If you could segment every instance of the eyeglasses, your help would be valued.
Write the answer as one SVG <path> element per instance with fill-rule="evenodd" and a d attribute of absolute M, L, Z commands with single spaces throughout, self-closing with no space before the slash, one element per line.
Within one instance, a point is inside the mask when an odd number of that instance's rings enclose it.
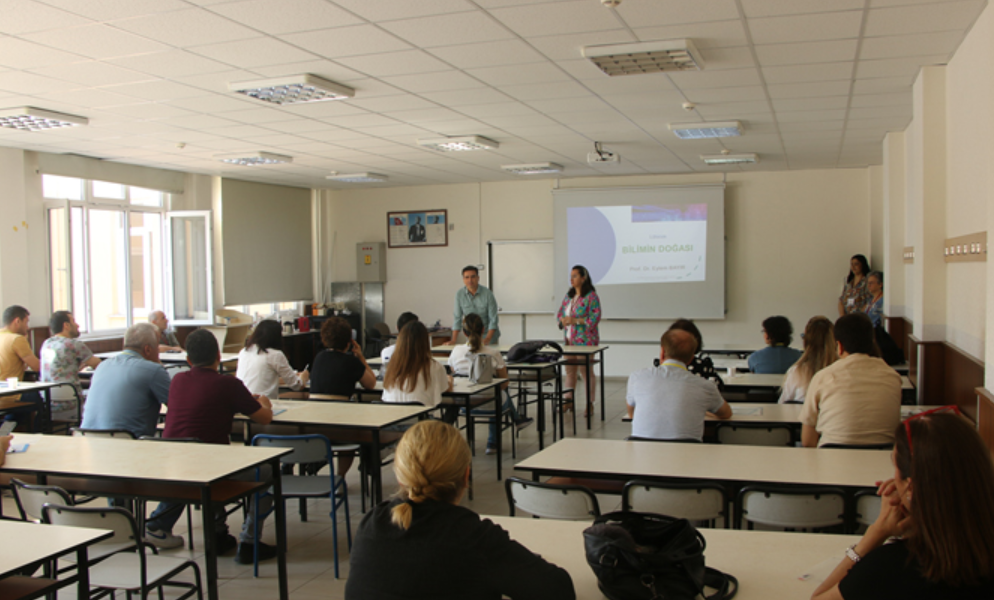
<path fill-rule="evenodd" d="M 959 416 L 963 416 L 958 406 L 954 405 L 949 405 L 935 408 L 915 414 L 902 421 L 906 432 L 909 448 L 909 452 L 913 455 L 912 435 L 911 432 L 910 423 L 915 420 L 923 418 L 934 414 L 951 412 Z"/>

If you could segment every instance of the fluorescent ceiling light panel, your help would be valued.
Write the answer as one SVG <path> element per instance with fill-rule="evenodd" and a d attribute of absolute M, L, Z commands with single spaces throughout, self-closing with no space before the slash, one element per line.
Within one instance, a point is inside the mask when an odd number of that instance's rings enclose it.
<path fill-rule="evenodd" d="M 722 122 L 686 123 L 672 123 L 668 125 L 669 129 L 680 139 L 698 139 L 732 137 L 736 137 L 742 135 L 742 124 L 738 121 Z"/>
<path fill-rule="evenodd" d="M 346 86 L 333 82 L 311 74 L 304 74 L 278 78 L 240 82 L 227 84 L 229 91 L 240 93 L 267 102 L 280 105 L 307 102 L 313 102 L 331 100 L 341 100 L 354 97 L 355 90 Z"/>
<path fill-rule="evenodd" d="M 41 131 L 58 128 L 89 124 L 87 118 L 32 107 L 17 107 L 19 108 L 4 109 L 0 110 L 0 127 L 26 131 Z"/>
<path fill-rule="evenodd" d="M 543 163 L 501 165 L 502 169 L 511 173 L 522 175 L 546 174 L 555 173 L 561 173 L 564 169 L 562 165 L 550 162 Z"/>
<path fill-rule="evenodd" d="M 690 39 L 671 40 L 607 45 L 589 46 L 582 48 L 582 55 L 590 60 L 607 75 L 614 76 L 704 69 L 704 62 L 698 50 Z"/>
<path fill-rule="evenodd" d="M 759 162 L 759 158 L 757 154 L 753 153 L 741 153 L 739 154 L 727 154 L 705 155 L 701 155 L 701 159 L 708 165 L 723 165 L 746 164 L 754 164 Z"/>
<path fill-rule="evenodd" d="M 257 152 L 218 154 L 214 155 L 214 158 L 226 163 L 244 166 L 253 166 L 287 163 L 292 163 L 293 157 L 284 155 L 262 151 Z"/>
<path fill-rule="evenodd" d="M 488 150 L 497 149 L 500 143 L 482 136 L 472 135 L 470 136 L 448 137 L 419 139 L 418 144 L 424 147 L 440 151 L 461 151 Z"/>
<path fill-rule="evenodd" d="M 333 175 L 326 176 L 327 179 L 341 182 L 358 183 L 367 183 L 384 182 L 389 179 L 388 175 L 370 172 L 364 172 L 360 173 Z"/>

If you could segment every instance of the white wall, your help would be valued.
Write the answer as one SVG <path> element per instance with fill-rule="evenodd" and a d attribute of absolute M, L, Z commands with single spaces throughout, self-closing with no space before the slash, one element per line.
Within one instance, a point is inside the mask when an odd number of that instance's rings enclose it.
<path fill-rule="evenodd" d="M 24 306 L 31 312 L 32 326 L 44 325 L 50 316 L 48 274 L 46 218 L 41 199 L 40 178 L 35 171 L 37 165 L 34 153 L 8 148 L 0 148 L 0 209 L 0 310 L 15 303 Z"/>
<path fill-rule="evenodd" d="M 796 326 L 794 345 L 800 347 L 799 335 L 809 317 L 816 315 L 837 316 L 837 301 L 852 253 L 870 253 L 870 181 L 866 168 L 785 172 L 729 173 L 726 192 L 727 278 L 727 319 L 699 322 L 706 344 L 737 343 L 757 347 L 762 345 L 761 320 L 773 314 L 785 314 Z M 323 234 L 333 238 L 333 281 L 349 281 L 355 277 L 355 243 L 386 240 L 386 212 L 447 208 L 451 225 L 448 248 L 405 248 L 387 250 L 386 317 L 391 325 L 402 311 L 411 310 L 428 323 L 451 324 L 454 292 L 461 286 L 460 271 L 464 265 L 484 263 L 487 240 L 552 238 L 552 180 L 529 181 L 328 192 L 322 195 L 329 208 Z M 607 361 L 608 375 L 626 375 L 658 354 L 655 344 L 668 322 L 610 320 L 610 307 L 605 305 L 601 337 L 614 345 Z M 560 180 L 561 188 L 659 185 L 721 181 L 720 175 L 687 175 L 592 178 Z M 527 316 L 528 338 L 561 338 L 550 315 Z M 508 315 L 501 318 L 502 343 L 513 343 L 521 338 L 521 317 Z M 618 344 L 627 341 L 647 341 L 648 345 Z"/>

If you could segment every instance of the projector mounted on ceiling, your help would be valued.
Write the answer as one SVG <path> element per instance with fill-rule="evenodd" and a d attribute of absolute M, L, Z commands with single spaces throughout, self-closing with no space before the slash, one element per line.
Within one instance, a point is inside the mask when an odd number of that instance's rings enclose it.
<path fill-rule="evenodd" d="M 671 40 L 608 45 L 589 46 L 582 48 L 582 54 L 608 75 L 613 76 L 704 69 L 704 62 L 698 50 L 690 39 Z"/>
<path fill-rule="evenodd" d="M 595 142 L 595 151 L 587 154 L 587 161 L 589 165 L 605 165 L 620 164 L 620 156 L 621 155 L 604 150 L 600 142 Z"/>

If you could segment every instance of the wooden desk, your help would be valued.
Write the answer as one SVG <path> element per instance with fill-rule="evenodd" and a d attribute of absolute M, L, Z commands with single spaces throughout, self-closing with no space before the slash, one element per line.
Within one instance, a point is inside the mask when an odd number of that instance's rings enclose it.
<path fill-rule="evenodd" d="M 708 529 L 700 529 L 706 540 L 705 560 L 707 565 L 735 576 L 740 582 L 736 600 L 808 600 L 827 573 L 801 581 L 798 576 L 813 571 L 816 566 L 828 561 L 834 566 L 844 555 L 845 548 L 859 541 L 859 536 Z M 510 537 L 544 558 L 568 571 L 573 581 L 578 600 L 605 600 L 598 587 L 596 577 L 586 561 L 582 532 L 591 523 L 542 519 L 503 517 L 488 517 L 510 533 Z"/>
<path fill-rule="evenodd" d="M 892 476 L 893 469 L 888 452 L 876 450 L 855 450 L 645 442 L 570 438 L 562 440 L 517 464 L 515 470 L 529 472 L 535 480 L 542 476 L 559 476 L 629 481 L 633 479 L 666 480 L 677 478 L 698 479 L 734 483 L 766 483 L 838 486 L 852 488 L 870 487 L 877 481 Z"/>
<path fill-rule="evenodd" d="M 124 495 L 156 500 L 173 500 L 181 502 L 201 502 L 204 532 L 213 531 L 214 519 L 213 500 L 230 501 L 263 489 L 266 483 L 224 481 L 241 471 L 267 463 L 271 465 L 276 521 L 280 599 L 288 600 L 288 584 L 285 558 L 286 548 L 285 514 L 283 508 L 279 457 L 292 451 L 288 449 L 202 444 L 167 444 L 122 439 L 18 434 L 18 442 L 31 444 L 28 452 L 8 455 L 1 472 L 37 475 L 39 484 L 49 482 L 73 491 L 94 492 L 103 495 Z M 212 535 L 204 535 L 208 599 L 218 600 L 216 541 Z"/>
<path fill-rule="evenodd" d="M 110 537 L 114 534 L 109 530 L 50 525 L 2 520 L 0 524 L 0 539 L 5 540 L 0 546 L 0 597 L 25 600 L 53 593 L 58 589 L 77 583 L 77 598 L 89 598 L 89 588 L 87 547 Z M 16 571 L 43 561 L 48 561 L 75 551 L 77 568 L 75 573 L 58 579 L 38 578 L 16 575 Z"/>
<path fill-rule="evenodd" d="M 374 504 L 382 501 L 382 486 L 380 457 L 381 443 L 381 433 L 384 429 L 413 418 L 421 418 L 435 409 L 429 407 L 401 405 L 361 403 L 342 401 L 309 401 L 281 400 L 273 403 L 274 411 L 285 410 L 274 416 L 273 425 L 293 425 L 297 426 L 356 430 L 369 433 L 371 441 L 367 443 L 361 442 L 369 448 L 367 464 L 368 471 L 373 481 L 372 496 Z M 254 425 L 247 417 L 240 417 L 244 424 L 246 444 L 251 441 L 251 428 L 256 427 L 264 430 L 265 426 Z M 334 439 L 333 433 L 330 438 Z"/>

